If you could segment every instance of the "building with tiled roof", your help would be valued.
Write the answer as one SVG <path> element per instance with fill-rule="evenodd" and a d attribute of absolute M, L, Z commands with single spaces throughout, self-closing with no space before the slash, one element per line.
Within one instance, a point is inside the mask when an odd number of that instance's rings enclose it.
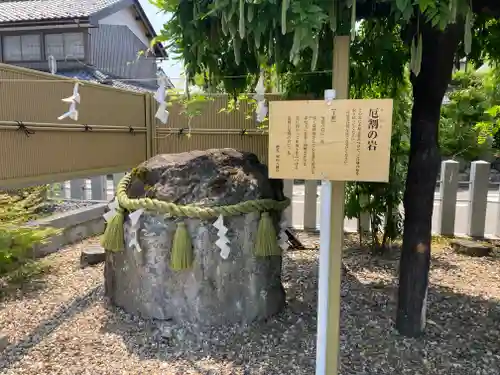
<path fill-rule="evenodd" d="M 154 30 L 138 0 L 5 0 L 0 2 L 0 62 L 16 65 L 43 71 L 50 71 L 49 56 L 53 56 L 56 62 L 57 70 L 56 74 L 88 80 L 135 91 L 156 90 L 157 84 L 152 78 L 157 74 L 159 60 L 166 58 L 166 51 L 160 43 L 150 48 L 151 41 L 156 35 Z M 140 50 L 147 53 L 139 54 Z"/>

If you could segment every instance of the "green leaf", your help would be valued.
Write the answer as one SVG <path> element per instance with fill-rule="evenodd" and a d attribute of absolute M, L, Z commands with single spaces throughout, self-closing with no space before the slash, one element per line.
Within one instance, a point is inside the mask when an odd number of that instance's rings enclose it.
<path fill-rule="evenodd" d="M 405 8 L 402 12 L 403 19 L 407 22 L 410 20 L 413 15 L 414 10 L 412 6 Z"/>
<path fill-rule="evenodd" d="M 436 27 L 440 22 L 440 17 L 438 16 L 436 16 L 432 18 L 431 23 L 433 27 Z"/>
<path fill-rule="evenodd" d="M 436 4 L 435 0 L 419 0 L 418 3 L 420 11 L 423 13 L 429 8 L 435 8 Z"/>
<path fill-rule="evenodd" d="M 489 114 L 490 116 L 495 117 L 499 115 L 500 113 L 500 105 L 495 105 L 497 106 L 494 106 L 485 111 L 485 113 Z"/>
<path fill-rule="evenodd" d="M 404 13 L 407 8 L 410 7 L 411 9 L 411 4 L 409 0 L 396 0 L 396 5 L 399 10 L 403 13 Z"/>

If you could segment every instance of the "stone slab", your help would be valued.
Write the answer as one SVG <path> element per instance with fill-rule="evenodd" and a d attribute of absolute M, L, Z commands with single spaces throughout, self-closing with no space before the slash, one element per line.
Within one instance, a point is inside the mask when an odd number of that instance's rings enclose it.
<path fill-rule="evenodd" d="M 9 344 L 9 340 L 8 336 L 5 333 L 1 332 L 0 333 L 0 352 L 4 350 Z"/>
<path fill-rule="evenodd" d="M 105 261 L 106 257 L 105 250 L 101 246 L 95 245 L 94 246 L 90 246 L 83 249 L 81 253 L 80 260 L 80 266 L 83 268 L 89 266 L 96 265 Z"/>
<path fill-rule="evenodd" d="M 453 250 L 459 253 L 471 256 L 479 257 L 488 256 L 492 252 L 493 246 L 478 242 L 466 239 L 453 239 L 450 243 Z"/>
<path fill-rule="evenodd" d="M 62 233 L 52 237 L 48 243 L 35 246 L 34 253 L 36 257 L 42 257 L 48 255 L 57 251 L 63 247 L 103 233 L 105 228 L 105 222 L 102 216 L 106 209 L 108 203 L 101 203 L 92 206 L 70 211 L 55 215 L 33 222 L 33 225 L 38 225 L 62 229 Z"/>

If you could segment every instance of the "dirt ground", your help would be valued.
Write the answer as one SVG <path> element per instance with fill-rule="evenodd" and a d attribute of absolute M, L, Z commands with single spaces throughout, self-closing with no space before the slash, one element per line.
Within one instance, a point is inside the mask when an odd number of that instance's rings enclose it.
<path fill-rule="evenodd" d="M 167 331 L 161 322 L 141 320 L 109 306 L 103 296 L 102 266 L 80 269 L 78 262 L 81 249 L 96 240 L 69 247 L 43 260 L 49 267 L 25 281 L 20 289 L 3 280 L 0 310 L 0 330 L 7 334 L 11 343 L 0 355 L 0 374 L 157 374 L 174 375 L 202 374 L 241 375 L 314 374 L 315 355 L 318 260 L 318 236 L 302 233 L 300 237 L 307 246 L 306 250 L 288 252 L 284 257 L 283 281 L 287 294 L 287 307 L 281 314 L 265 322 L 256 323 L 244 330 L 226 329 L 208 333 L 203 338 L 194 338 L 181 326 L 170 326 Z M 341 374 L 410 374 L 483 375 L 500 373 L 500 260 L 497 256 L 474 258 L 454 253 L 445 243 L 434 247 L 428 299 L 428 324 L 425 336 L 418 339 L 401 338 L 394 329 L 397 285 L 398 251 L 376 257 L 357 245 L 355 237 L 347 237 L 344 261 L 350 272 L 342 282 Z"/>

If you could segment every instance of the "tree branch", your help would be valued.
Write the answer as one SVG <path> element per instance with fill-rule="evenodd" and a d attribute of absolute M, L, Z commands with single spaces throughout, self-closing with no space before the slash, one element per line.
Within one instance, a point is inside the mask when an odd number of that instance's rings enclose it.
<path fill-rule="evenodd" d="M 500 17 L 500 1 L 496 0 L 472 0 L 472 8 L 474 13 L 488 16 L 493 17 Z"/>
<path fill-rule="evenodd" d="M 391 7 L 390 2 L 382 2 L 379 0 L 367 0 L 362 2 L 358 1 L 356 8 L 356 15 L 357 19 L 379 18 L 388 17 L 391 12 Z M 473 13 L 485 15 L 491 17 L 500 17 L 500 0 L 472 0 Z"/>

